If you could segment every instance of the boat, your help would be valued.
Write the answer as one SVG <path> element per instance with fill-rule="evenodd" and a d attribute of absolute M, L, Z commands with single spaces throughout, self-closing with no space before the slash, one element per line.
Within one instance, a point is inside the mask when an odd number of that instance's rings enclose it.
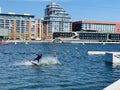
<path fill-rule="evenodd" d="M 63 41 L 61 39 L 57 38 L 58 39 L 54 39 L 53 42 L 54 43 L 63 43 Z"/>
<path fill-rule="evenodd" d="M 8 45 L 8 42 L 2 41 L 0 41 L 0 45 Z"/>

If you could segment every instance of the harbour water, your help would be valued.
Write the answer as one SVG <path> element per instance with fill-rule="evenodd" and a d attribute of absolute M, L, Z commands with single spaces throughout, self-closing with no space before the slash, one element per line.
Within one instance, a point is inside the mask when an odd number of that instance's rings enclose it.
<path fill-rule="evenodd" d="M 10 45 L 0 46 L 0 90 L 64 90 L 101 90 L 115 81 L 119 79 L 120 79 L 120 65 L 116 65 L 108 63 L 105 63 L 105 59 L 104 55 L 88 55 L 87 51 L 115 51 L 119 52 L 120 50 L 120 44 L 83 44 L 68 44 L 38 43 L 29 43 L 27 44 L 23 43 L 19 43 L 15 44 L 13 43 L 8 44 Z M 39 66 L 34 66 L 28 61 L 34 59 L 37 53 L 42 53 L 43 55 L 41 63 L 43 65 Z"/>

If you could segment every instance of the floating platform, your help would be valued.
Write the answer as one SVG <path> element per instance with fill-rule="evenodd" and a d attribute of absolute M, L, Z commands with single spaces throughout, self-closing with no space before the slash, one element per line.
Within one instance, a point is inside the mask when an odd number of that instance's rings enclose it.
<path fill-rule="evenodd" d="M 90 55 L 95 54 L 106 54 L 106 52 L 104 51 L 88 51 L 89 56 Z"/>
<path fill-rule="evenodd" d="M 101 54 L 105 55 L 107 53 L 115 53 L 120 54 L 120 52 L 115 52 L 103 51 L 88 51 L 89 56 L 90 55 L 95 54 Z"/>
<path fill-rule="evenodd" d="M 105 55 L 105 60 L 106 62 L 115 63 L 117 64 L 120 63 L 120 52 L 115 52 L 101 51 L 88 51 L 88 54 L 91 55 L 96 55 L 94 54 L 101 55 Z"/>
<path fill-rule="evenodd" d="M 102 90 L 120 90 L 120 79 L 118 80 L 112 84 Z"/>
<path fill-rule="evenodd" d="M 115 63 L 120 63 L 120 53 L 112 52 L 107 52 L 105 55 L 105 60 L 106 62 Z"/>

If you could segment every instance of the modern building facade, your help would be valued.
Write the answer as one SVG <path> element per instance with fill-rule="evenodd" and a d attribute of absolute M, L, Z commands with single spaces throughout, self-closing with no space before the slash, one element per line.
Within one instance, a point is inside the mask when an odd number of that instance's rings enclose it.
<path fill-rule="evenodd" d="M 79 31 L 91 32 L 106 33 L 120 33 L 120 22 L 103 22 L 93 21 L 81 20 L 83 21 L 73 22 L 72 25 L 72 30 L 74 31 L 76 31 L 81 32 Z"/>
<path fill-rule="evenodd" d="M 35 19 L 35 38 L 36 40 L 40 40 L 43 39 L 44 35 L 43 28 L 43 20 L 41 19 Z"/>
<path fill-rule="evenodd" d="M 0 28 L 8 29 L 8 39 L 15 40 L 17 39 L 22 40 L 27 40 L 25 39 L 29 40 L 33 39 L 38 38 L 39 34 L 37 33 L 39 33 L 38 29 L 39 21 L 35 20 L 33 15 L 25 14 L 22 15 L 13 13 L 5 14 L 0 13 Z"/>
<path fill-rule="evenodd" d="M 75 35 L 75 33 L 73 32 L 54 32 L 53 35 L 53 39 L 60 38 L 58 37 L 63 38 L 69 38 Z"/>
<path fill-rule="evenodd" d="M 50 3 L 50 4 L 46 6 L 45 11 L 44 21 L 44 25 L 46 25 L 46 28 L 44 30 L 46 29 L 46 33 L 48 33 L 46 35 L 48 36 L 53 34 L 53 32 L 68 32 L 72 31 L 72 24 L 70 15 L 61 7 L 55 3 Z"/>
<path fill-rule="evenodd" d="M 8 29 L 2 28 L 0 28 L 0 41 L 8 39 Z"/>
<path fill-rule="evenodd" d="M 78 40 L 82 42 L 120 42 L 120 34 L 110 33 L 105 33 L 91 32 L 75 32 L 77 33 L 73 32 L 55 32 L 53 33 L 53 37 L 54 41 L 56 39 L 66 40 L 67 37 L 67 40 L 76 40 L 74 41 Z"/>

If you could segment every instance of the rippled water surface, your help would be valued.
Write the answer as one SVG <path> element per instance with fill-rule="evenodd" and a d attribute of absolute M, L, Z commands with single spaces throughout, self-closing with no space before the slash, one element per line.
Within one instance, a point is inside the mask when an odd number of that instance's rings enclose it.
<path fill-rule="evenodd" d="M 105 56 L 103 55 L 88 55 L 88 51 L 120 51 L 120 45 L 118 44 L 104 44 L 106 45 L 100 44 L 63 44 L 43 43 L 28 43 L 30 44 L 26 45 L 23 43 L 17 43 L 16 46 L 13 42 L 8 45 L 4 46 L 0 46 L 0 90 L 63 90 L 61 89 L 68 90 L 101 90 L 107 86 L 120 78 L 120 65 L 116 65 L 107 63 L 105 63 Z M 43 55 L 42 61 L 40 66 L 35 66 L 33 65 L 28 61 L 34 59 L 37 53 L 42 53 Z M 56 52 L 56 56 L 55 58 L 55 54 Z"/>

